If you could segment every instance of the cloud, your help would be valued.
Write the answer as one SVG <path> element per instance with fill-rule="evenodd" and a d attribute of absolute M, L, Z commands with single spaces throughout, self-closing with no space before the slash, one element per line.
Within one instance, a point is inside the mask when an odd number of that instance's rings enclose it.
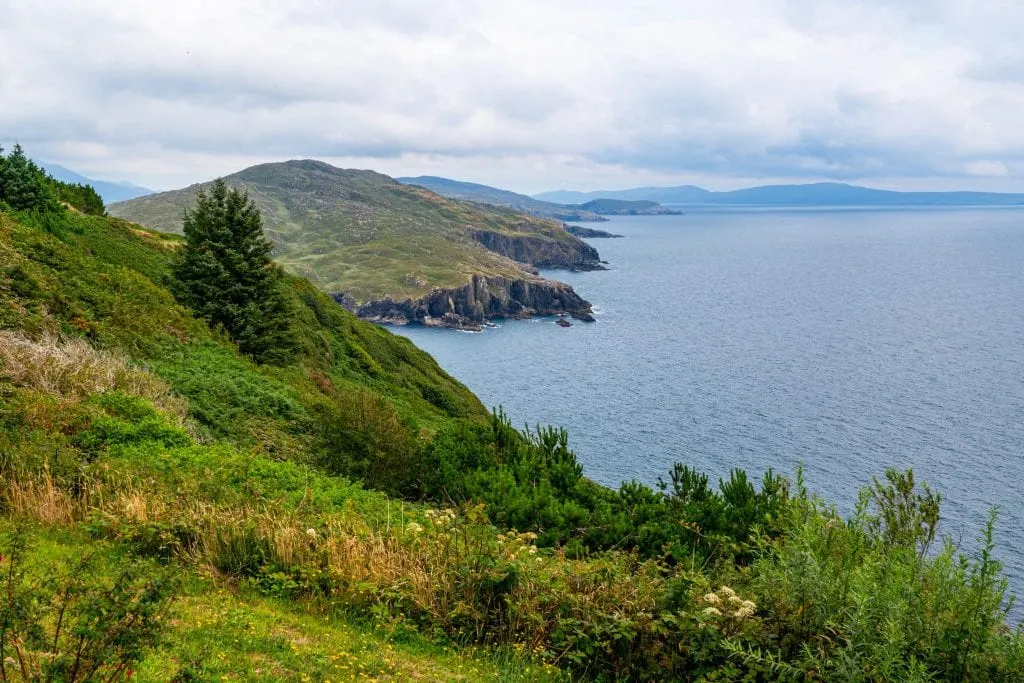
<path fill-rule="evenodd" d="M 1024 190 L 1024 128 L 1018 124 L 1024 101 L 1023 5 L 999 2 L 884 0 L 729 0 L 719 3 L 660 1 L 574 3 L 567 0 L 315 2 L 178 0 L 174 3 L 72 2 L 24 3 L 0 0 L 0 141 L 20 140 L 35 155 L 86 172 L 162 187 L 176 186 L 266 160 L 309 156 L 360 164 L 393 173 L 427 172 L 503 184 L 521 190 L 680 181 L 723 187 L 748 179 L 842 179 L 912 185 L 933 183 Z"/>

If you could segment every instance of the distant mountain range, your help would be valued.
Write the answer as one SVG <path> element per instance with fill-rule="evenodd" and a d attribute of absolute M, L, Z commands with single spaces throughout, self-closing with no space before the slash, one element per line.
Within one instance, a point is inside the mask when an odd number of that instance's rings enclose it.
<path fill-rule="evenodd" d="M 453 180 L 447 178 L 432 176 L 395 178 L 400 183 L 419 186 L 446 197 L 456 199 L 499 206 L 541 217 L 565 221 L 604 221 L 608 220 L 595 212 L 561 204 L 538 200 L 529 196 L 480 184 Z"/>
<path fill-rule="evenodd" d="M 1024 194 L 959 191 L 953 192 L 905 192 L 876 189 L 840 183 L 823 182 L 810 184 L 761 186 L 725 192 L 712 191 L 690 185 L 671 187 L 645 187 L 611 191 L 576 192 L 563 190 L 541 193 L 533 197 L 542 201 L 572 204 L 580 204 L 597 199 L 615 199 L 633 201 L 647 200 L 664 204 L 762 206 L 941 206 L 1024 205 Z"/>
<path fill-rule="evenodd" d="M 155 191 L 127 182 L 114 182 L 98 180 L 87 177 L 57 164 L 49 163 L 42 163 L 43 168 L 53 177 L 64 182 L 91 185 L 100 195 L 106 204 L 131 199 L 150 194 Z"/>

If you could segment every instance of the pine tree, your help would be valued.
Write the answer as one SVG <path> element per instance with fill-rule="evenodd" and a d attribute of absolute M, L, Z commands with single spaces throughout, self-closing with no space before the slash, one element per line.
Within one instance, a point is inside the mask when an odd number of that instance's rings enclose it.
<path fill-rule="evenodd" d="M 290 325 L 288 305 L 282 290 L 282 273 L 270 258 L 272 243 L 264 237 L 260 213 L 248 196 L 228 187 L 220 178 L 208 193 L 200 189 L 195 207 L 185 212 L 184 227 L 186 244 L 174 269 L 179 299 L 212 324 L 222 326 L 243 352 L 262 362 L 280 362 L 291 356 L 296 346 Z"/>
<path fill-rule="evenodd" d="M 61 207 L 49 183 L 45 172 L 26 156 L 20 145 L 16 144 L 9 155 L 3 158 L 3 162 L 0 166 L 0 201 L 15 211 L 48 211 L 59 212 Z"/>

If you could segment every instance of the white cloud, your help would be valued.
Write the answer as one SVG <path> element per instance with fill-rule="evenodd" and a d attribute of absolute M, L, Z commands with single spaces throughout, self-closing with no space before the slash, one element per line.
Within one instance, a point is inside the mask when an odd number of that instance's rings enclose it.
<path fill-rule="evenodd" d="M 686 182 L 726 188 L 750 180 L 844 179 L 909 186 L 964 186 L 1024 190 L 1024 128 L 1018 122 L 1024 103 L 1023 5 L 997 1 L 728 0 L 723 2 L 571 2 L 560 0 L 315 2 L 178 0 L 174 3 L 72 2 L 31 3 L 0 0 L 0 140 L 21 140 L 32 154 L 82 171 L 167 188 L 265 160 L 316 157 L 398 173 L 434 173 L 526 190 Z"/>

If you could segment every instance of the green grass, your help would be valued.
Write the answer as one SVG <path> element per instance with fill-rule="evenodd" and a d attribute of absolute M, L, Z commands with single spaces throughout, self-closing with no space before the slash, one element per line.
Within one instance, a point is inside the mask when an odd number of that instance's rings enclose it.
<path fill-rule="evenodd" d="M 220 437 L 233 430 L 238 437 L 246 428 L 239 417 L 280 420 L 286 432 L 312 434 L 308 413 L 340 401 L 356 387 L 379 394 L 409 423 L 432 430 L 452 416 L 484 416 L 480 401 L 407 340 L 358 320 L 304 280 L 288 278 L 287 289 L 301 346 L 299 359 L 285 368 L 260 367 L 240 356 L 224 335 L 210 329 L 177 303 L 167 288 L 173 240 L 162 235 L 141 236 L 139 229 L 121 220 L 72 216 L 73 228 L 62 240 L 0 216 L 0 327 L 85 336 L 101 347 L 116 348 L 153 369 L 192 402 L 195 417 Z M 426 387 L 448 397 L 443 409 L 423 396 Z"/>
<path fill-rule="evenodd" d="M 524 681 L 563 680 L 558 670 L 531 662 L 513 654 L 469 648 L 446 647 L 414 635 L 389 636 L 355 614 L 325 606 L 271 597 L 235 584 L 206 569 L 175 566 L 179 584 L 164 621 L 165 627 L 160 639 L 133 671 L 132 680 L 163 683 L 187 672 L 199 680 L 286 681 L 411 680 L 436 681 Z M 96 539 L 74 528 L 28 525 L 27 532 L 30 548 L 27 560 L 33 576 L 68 571 L 85 555 L 93 556 L 99 573 L 113 574 L 135 560 L 128 546 Z M 12 532 L 14 525 L 0 516 L 0 535 Z M 147 565 L 154 576 L 164 570 L 158 564 Z"/>

